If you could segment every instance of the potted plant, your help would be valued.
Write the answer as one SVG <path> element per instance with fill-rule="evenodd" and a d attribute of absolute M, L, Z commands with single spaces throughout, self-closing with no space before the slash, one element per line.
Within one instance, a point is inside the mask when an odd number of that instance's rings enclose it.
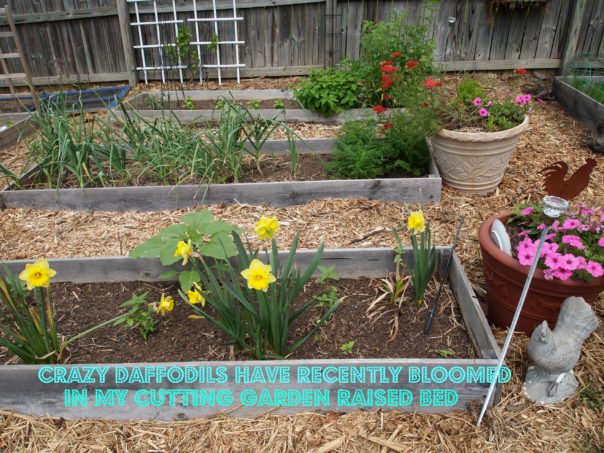
<path fill-rule="evenodd" d="M 595 209 L 580 206 L 563 216 L 552 224 L 540 255 L 538 265 L 516 328 L 530 335 L 535 327 L 545 319 L 552 325 L 556 322 L 562 302 L 569 296 L 581 296 L 589 303 L 594 303 L 599 294 L 604 290 L 604 208 Z M 532 264 L 541 232 L 545 226 L 545 218 L 540 207 L 524 205 L 510 213 L 492 216 L 480 226 L 479 239 L 487 291 L 487 299 L 490 321 L 500 327 L 507 327 L 511 322 L 531 264 Z M 503 222 L 509 235 L 511 244 L 511 257 L 503 251 L 491 240 L 491 230 L 495 219 Z"/>
<path fill-rule="evenodd" d="M 425 108 L 417 110 L 430 110 L 442 128 L 429 139 L 434 158 L 444 181 L 449 185 L 463 192 L 474 194 L 486 194 L 494 191 L 501 181 L 510 158 L 518 142 L 519 137 L 528 127 L 528 113 L 531 96 L 527 94 L 504 100 L 489 99 L 480 84 L 471 78 L 461 82 L 453 99 L 446 99 L 438 81 L 429 79 L 424 82 L 427 95 L 422 104 Z"/>

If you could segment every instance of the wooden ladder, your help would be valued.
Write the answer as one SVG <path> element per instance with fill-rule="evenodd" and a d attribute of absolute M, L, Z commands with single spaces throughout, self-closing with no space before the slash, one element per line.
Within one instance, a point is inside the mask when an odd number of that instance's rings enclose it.
<path fill-rule="evenodd" d="M 19 108 L 25 110 L 24 106 L 20 102 L 14 87 L 13 80 L 24 80 L 28 87 L 36 109 L 39 111 L 39 105 L 37 96 L 33 87 L 30 68 L 28 63 L 24 56 L 23 50 L 16 28 L 13 18 L 10 5 L 10 0 L 8 0 L 6 7 L 0 9 L 0 16 L 5 16 L 9 25 L 10 31 L 6 31 L 0 32 L 0 38 L 12 38 L 15 44 L 16 52 L 10 52 L 4 53 L 0 48 L 0 66 L 2 70 L 2 74 L 0 74 L 0 80 L 6 80 L 7 85 L 11 94 L 17 101 Z M 19 59 L 23 69 L 23 73 L 10 72 L 6 60 L 8 59 Z"/>

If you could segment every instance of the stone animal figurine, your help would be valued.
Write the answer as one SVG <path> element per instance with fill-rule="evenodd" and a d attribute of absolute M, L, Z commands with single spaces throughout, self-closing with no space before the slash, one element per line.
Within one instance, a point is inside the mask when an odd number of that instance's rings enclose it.
<path fill-rule="evenodd" d="M 528 345 L 528 353 L 533 363 L 528 369 L 523 388 L 530 400 L 540 403 L 555 403 L 563 400 L 574 394 L 578 386 L 572 370 L 578 361 L 580 356 L 582 344 L 598 326 L 598 318 L 582 297 L 568 297 L 562 304 L 559 316 L 554 331 L 550 330 L 546 320 L 534 330 Z"/>

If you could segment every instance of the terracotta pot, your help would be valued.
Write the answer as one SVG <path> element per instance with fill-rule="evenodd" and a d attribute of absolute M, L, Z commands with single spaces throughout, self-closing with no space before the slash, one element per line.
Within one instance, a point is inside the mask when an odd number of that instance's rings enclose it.
<path fill-rule="evenodd" d="M 482 224 L 479 230 L 479 238 L 483 267 L 487 289 L 488 316 L 490 321 L 497 326 L 505 328 L 511 324 L 521 293 L 529 271 L 529 266 L 523 266 L 515 259 L 507 255 L 497 247 L 490 237 L 490 229 L 494 220 L 498 219 L 504 223 L 511 213 L 492 216 Z M 579 296 L 584 298 L 588 303 L 593 304 L 599 295 L 604 289 L 604 277 L 597 278 L 590 282 L 570 279 L 566 281 L 555 280 L 546 280 L 541 269 L 537 269 L 535 273 L 517 325 L 516 330 L 531 334 L 535 327 L 546 319 L 552 329 L 555 325 L 562 303 L 568 296 Z"/>
<path fill-rule="evenodd" d="M 522 133 L 528 126 L 529 119 L 527 115 L 521 124 L 511 129 L 495 132 L 462 132 L 443 129 L 429 140 L 432 152 L 443 181 L 448 185 L 466 193 L 477 194 L 486 194 L 494 191 L 502 180 L 508 163 Z"/>

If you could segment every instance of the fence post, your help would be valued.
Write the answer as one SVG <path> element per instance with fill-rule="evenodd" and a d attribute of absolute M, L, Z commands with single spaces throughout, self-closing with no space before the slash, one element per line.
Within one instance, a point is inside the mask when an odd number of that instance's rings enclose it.
<path fill-rule="evenodd" d="M 576 56 L 578 41 L 587 0 L 575 0 L 572 15 L 563 50 L 560 65 L 560 69 L 561 73 L 565 69 L 567 64 Z"/>
<path fill-rule="evenodd" d="M 136 69 L 136 60 L 133 47 L 130 26 L 130 17 L 127 0 L 117 0 L 117 9 L 122 43 L 128 75 L 129 84 L 134 87 L 138 84 L 138 75 Z"/>

